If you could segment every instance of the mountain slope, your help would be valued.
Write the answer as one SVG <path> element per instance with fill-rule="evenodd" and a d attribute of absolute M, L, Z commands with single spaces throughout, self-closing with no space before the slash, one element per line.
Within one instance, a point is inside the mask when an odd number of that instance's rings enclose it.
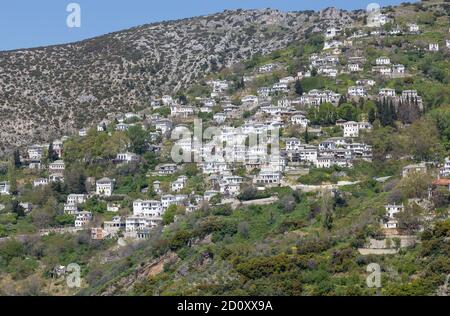
<path fill-rule="evenodd" d="M 148 104 L 149 97 L 184 87 L 212 71 L 247 59 L 254 53 L 266 54 L 295 41 L 303 39 L 306 33 L 324 28 L 328 25 L 350 25 L 359 15 L 330 8 L 319 12 L 307 12 L 285 13 L 275 10 L 227 11 L 213 15 L 147 25 L 72 44 L 0 53 L 0 117 L 8 119 L 0 121 L 0 153 L 10 151 L 13 146 L 29 144 L 33 141 L 42 141 L 102 119 L 106 113 L 130 110 Z"/>

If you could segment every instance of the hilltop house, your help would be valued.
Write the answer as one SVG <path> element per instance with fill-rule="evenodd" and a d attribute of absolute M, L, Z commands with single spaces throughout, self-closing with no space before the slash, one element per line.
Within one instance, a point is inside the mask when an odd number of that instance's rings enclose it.
<path fill-rule="evenodd" d="M 170 106 L 173 102 L 173 98 L 169 95 L 166 95 L 162 96 L 161 100 L 164 106 Z"/>
<path fill-rule="evenodd" d="M 440 176 L 444 177 L 448 177 L 446 176 L 450 175 L 450 158 L 446 157 L 444 163 L 444 164 L 440 170 Z"/>
<path fill-rule="evenodd" d="M 158 173 L 162 175 L 169 175 L 175 173 L 177 170 L 177 165 L 175 164 L 162 164 L 157 167 Z"/>
<path fill-rule="evenodd" d="M 271 64 L 267 64 L 259 67 L 258 70 L 259 73 L 266 73 L 271 72 L 276 69 L 276 64 L 270 63 Z"/>
<path fill-rule="evenodd" d="M 78 135 L 81 137 L 86 137 L 87 135 L 88 130 L 85 128 L 83 128 L 79 130 Z"/>
<path fill-rule="evenodd" d="M 60 160 L 58 160 L 54 162 L 49 164 L 49 173 L 53 174 L 54 175 L 63 176 L 64 174 L 65 169 L 65 165 L 64 161 Z"/>
<path fill-rule="evenodd" d="M 254 179 L 254 183 L 259 184 L 280 184 L 281 180 L 282 177 L 281 172 L 277 171 L 266 170 L 262 170 Z"/>
<path fill-rule="evenodd" d="M 378 73 L 382 76 L 390 76 L 392 71 L 390 66 L 382 65 L 380 66 L 376 66 L 372 67 L 372 72 L 377 73 Z"/>
<path fill-rule="evenodd" d="M 27 151 L 28 157 L 29 159 L 34 160 L 38 160 L 42 159 L 44 149 L 43 146 L 39 145 L 33 145 L 29 147 L 28 147 Z"/>
<path fill-rule="evenodd" d="M 110 122 L 106 120 L 102 120 L 101 122 L 97 124 L 97 132 L 105 132 L 107 130 L 107 126 L 109 123 Z"/>
<path fill-rule="evenodd" d="M 359 63 L 351 63 L 347 65 L 349 71 L 352 72 L 359 72 L 363 70 L 363 69 Z"/>
<path fill-rule="evenodd" d="M 374 86 L 376 84 L 375 80 L 371 79 L 361 79 L 356 81 L 356 84 L 360 86 Z"/>
<path fill-rule="evenodd" d="M 70 204 L 81 204 L 87 201 L 87 195 L 83 194 L 69 194 L 67 198 L 67 203 Z"/>
<path fill-rule="evenodd" d="M 337 106 L 338 103 L 340 99 L 341 95 L 332 91 L 328 90 L 323 90 L 313 89 L 299 98 L 299 102 L 301 105 L 312 106 L 318 106 L 323 103 L 331 103 Z"/>
<path fill-rule="evenodd" d="M 33 181 L 33 187 L 43 186 L 48 185 L 49 181 L 47 178 L 38 178 Z"/>
<path fill-rule="evenodd" d="M 171 112 L 171 116 L 176 117 L 187 117 L 193 115 L 194 115 L 195 112 L 193 107 L 191 106 L 186 106 L 175 104 L 174 104 L 170 106 Z"/>
<path fill-rule="evenodd" d="M 221 124 L 225 122 L 227 118 L 227 115 L 224 113 L 221 112 L 219 113 L 214 114 L 213 118 L 216 123 Z"/>
<path fill-rule="evenodd" d="M 171 190 L 174 192 L 180 192 L 185 186 L 188 178 L 185 176 L 179 176 L 176 181 L 172 182 L 171 185 Z"/>
<path fill-rule="evenodd" d="M 115 161 L 120 163 L 123 162 L 128 163 L 135 162 L 139 161 L 139 156 L 133 153 L 127 152 L 123 153 L 118 153 L 116 157 Z"/>
<path fill-rule="evenodd" d="M 159 132 L 164 135 L 172 129 L 172 121 L 167 119 L 163 119 L 155 121 L 155 127 L 156 131 L 160 131 Z"/>
<path fill-rule="evenodd" d="M 387 88 L 382 88 L 384 89 L 380 89 L 379 93 L 379 97 L 394 97 L 396 96 L 396 92 L 395 89 Z"/>
<path fill-rule="evenodd" d="M 297 125 L 299 125 L 305 128 L 307 127 L 310 121 L 303 115 L 302 114 L 292 115 L 291 120 L 292 124 Z"/>
<path fill-rule="evenodd" d="M 92 213 L 87 211 L 81 211 L 83 212 L 79 212 L 76 214 L 75 225 L 76 228 L 81 228 L 85 226 L 90 222 L 92 221 L 93 217 Z"/>
<path fill-rule="evenodd" d="M 396 64 L 392 66 L 392 76 L 397 78 L 402 77 L 405 75 L 405 66 L 401 64 Z"/>
<path fill-rule="evenodd" d="M 398 227 L 398 221 L 395 215 L 399 213 L 404 211 L 404 207 L 403 204 L 399 205 L 393 204 L 387 204 L 389 205 L 385 205 L 386 215 L 387 220 L 383 224 L 384 228 L 390 229 L 394 229 Z"/>
<path fill-rule="evenodd" d="M 96 182 L 96 194 L 101 196 L 105 196 L 107 197 L 112 195 L 114 189 L 115 181 L 105 177 L 101 179 Z"/>
<path fill-rule="evenodd" d="M 418 25 L 414 23 L 410 23 L 409 25 L 408 23 L 408 31 L 411 33 L 419 33 L 420 31 L 420 29 Z"/>
<path fill-rule="evenodd" d="M 359 135 L 359 131 L 362 129 L 371 129 L 372 127 L 371 123 L 365 122 L 359 122 L 350 121 L 343 123 L 342 126 L 344 130 L 344 137 L 358 137 Z"/>
<path fill-rule="evenodd" d="M 376 64 L 377 66 L 384 65 L 390 65 L 391 63 L 390 58 L 389 58 L 385 56 L 382 56 L 376 59 Z"/>
<path fill-rule="evenodd" d="M 390 20 L 387 15 L 383 14 L 378 10 L 379 11 L 373 11 L 369 12 L 367 19 L 367 26 L 370 27 L 380 27 L 390 22 Z"/>
<path fill-rule="evenodd" d="M 331 39 L 338 35 L 341 31 L 341 29 L 336 27 L 329 27 L 331 28 L 327 28 L 324 34 L 326 39 Z"/>
<path fill-rule="evenodd" d="M 367 96 L 367 92 L 365 88 L 362 86 L 352 86 L 348 88 L 348 95 L 351 97 L 365 97 Z"/>
<path fill-rule="evenodd" d="M 154 218 L 158 219 L 162 216 L 163 210 L 163 209 L 162 205 L 160 201 L 152 200 L 137 200 L 133 202 L 133 215 L 137 217 L 141 217 Z"/>
<path fill-rule="evenodd" d="M 439 51 L 439 44 L 437 43 L 430 43 L 429 46 L 429 51 L 435 52 Z"/>
<path fill-rule="evenodd" d="M 411 173 L 426 173 L 427 171 L 427 167 L 425 163 L 423 161 L 422 163 L 416 164 L 412 164 L 405 166 L 402 170 L 402 177 L 406 177 L 407 176 Z"/>
<path fill-rule="evenodd" d="M 10 193 L 10 186 L 9 182 L 3 181 L 4 182 L 0 182 L 0 195 L 9 195 Z"/>

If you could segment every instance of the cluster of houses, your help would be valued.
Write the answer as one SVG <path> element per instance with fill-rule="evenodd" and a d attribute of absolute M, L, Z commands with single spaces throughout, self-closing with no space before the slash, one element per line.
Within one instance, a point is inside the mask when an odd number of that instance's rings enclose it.
<path fill-rule="evenodd" d="M 301 140 L 294 138 L 285 139 L 286 147 L 286 156 L 289 161 L 315 166 L 317 168 L 329 168 L 333 166 L 346 167 L 352 167 L 355 160 L 359 159 L 367 161 L 372 161 L 372 146 L 362 143 L 352 142 L 352 140 L 346 137 L 338 137 L 328 139 L 322 142 L 317 146 L 308 144 L 304 144 Z"/>
<path fill-rule="evenodd" d="M 226 80 L 209 80 L 205 83 L 210 87 L 211 93 L 208 97 L 197 97 L 195 104 L 185 104 L 169 95 L 163 95 L 160 99 L 152 98 L 149 103 L 153 111 L 162 107 L 170 108 L 170 115 L 165 117 L 155 113 L 145 115 L 138 113 L 111 114 L 95 126 L 96 132 L 108 132 L 113 125 L 116 131 L 126 131 L 132 126 L 145 126 L 144 121 L 155 129 L 148 132 L 150 140 L 154 143 L 149 150 L 159 151 L 162 146 L 162 140 L 170 138 L 170 134 L 178 132 L 177 128 L 186 128 L 175 123 L 200 113 L 213 113 L 212 119 L 219 127 L 219 132 L 206 143 L 192 138 L 175 140 L 173 145 L 191 157 L 199 157 L 198 167 L 207 179 L 208 190 L 201 195 L 189 191 L 189 178 L 182 174 L 183 168 L 180 163 L 160 163 L 153 172 L 160 177 L 178 175 L 165 191 L 159 180 L 153 181 L 153 191 L 159 197 L 152 200 L 134 200 L 133 205 L 133 214 L 128 216 L 116 216 L 110 221 L 105 221 L 101 227 L 90 228 L 93 240 L 121 236 L 137 239 L 147 239 L 152 228 L 161 224 L 164 212 L 172 205 L 183 206 L 188 213 L 199 209 L 204 202 L 208 202 L 216 195 L 233 199 L 238 196 L 246 183 L 262 187 L 281 186 L 287 168 L 294 166 L 322 168 L 338 167 L 351 168 L 357 160 L 372 161 L 372 146 L 358 141 L 361 131 L 373 129 L 370 123 L 338 120 L 335 125 L 343 129 L 343 137 L 328 138 L 315 145 L 304 142 L 298 138 L 282 138 L 285 147 L 274 150 L 270 145 L 279 143 L 279 130 L 288 127 L 299 128 L 320 135 L 321 128 L 312 126 L 302 110 L 328 103 L 338 106 L 344 96 L 331 90 L 313 89 L 295 98 L 286 97 L 296 80 L 311 77 L 314 73 L 334 79 L 338 74 L 363 72 L 366 60 L 357 50 L 353 50 L 353 40 L 367 36 L 377 36 L 421 33 L 417 24 L 408 24 L 406 29 L 394 28 L 387 33 L 378 28 L 390 21 L 389 16 L 379 13 L 369 15 L 367 26 L 374 28 L 368 34 L 360 30 L 344 40 L 341 27 L 331 27 L 326 30 L 323 52 L 309 56 L 309 65 L 295 76 L 286 76 L 271 86 L 258 88 L 255 95 L 247 95 L 240 98 L 240 102 L 233 103 L 228 93 L 232 84 Z M 21 159 L 33 169 L 44 169 L 42 162 L 50 147 L 54 150 L 56 160 L 48 164 L 48 177 L 35 179 L 33 183 L 34 187 L 43 186 L 56 181 L 64 181 L 65 164 L 62 159 L 64 149 L 63 144 L 67 136 L 48 144 L 34 145 L 27 149 L 27 158 Z M 75 228 L 84 229 L 91 226 L 94 218 L 92 211 L 82 209 L 82 205 L 94 196 L 108 200 L 114 195 L 115 179 L 103 178 L 95 181 L 95 190 L 87 194 L 69 194 L 63 211 L 75 217 Z M 379 55 L 372 67 L 372 72 L 386 78 L 399 78 L 407 75 L 404 65 L 392 64 L 389 57 Z M 396 105 L 402 102 L 414 102 L 423 108 L 422 99 L 415 90 L 403 90 L 399 96 L 394 89 L 384 88 L 373 98 L 390 99 Z M 376 81 L 372 78 L 360 79 L 347 90 L 347 98 L 369 98 Z M 385 228 L 398 228 L 396 215 L 404 210 L 403 205 L 386 205 L 386 221 L 382 222 Z M 257 75 L 267 75 L 282 68 L 280 64 L 270 63 L 258 67 L 253 75 L 243 77 L 244 82 L 253 81 Z M 126 151 L 117 154 L 113 163 L 140 163 L 139 155 Z M 405 166 L 402 176 L 406 176 L 412 172 L 426 171 L 426 163 Z M 243 117 L 244 110 L 253 114 L 237 127 L 226 126 L 228 120 Z M 450 175 L 450 159 L 446 160 L 439 174 L 444 178 Z M 8 182 L 0 182 L 0 195 L 9 194 L 10 188 Z M 236 163 L 241 164 L 248 173 L 245 177 L 236 175 Z M 119 205 L 109 202 L 106 207 L 109 212 L 119 212 Z M 78 131 L 79 137 L 87 137 L 89 129 L 84 128 Z M 439 43 L 430 43 L 428 50 L 439 51 Z"/>
<path fill-rule="evenodd" d="M 220 192 L 213 190 L 205 192 L 203 196 L 193 194 L 189 195 L 185 194 L 178 194 L 174 195 L 170 194 L 161 195 L 159 200 L 146 200 L 138 199 L 133 202 L 133 214 L 128 216 L 116 216 L 110 221 L 105 221 L 101 227 L 97 227 L 91 228 L 91 233 L 92 239 L 101 240 L 107 238 L 117 237 L 121 232 L 123 237 L 135 239 L 147 239 L 150 233 L 150 229 L 162 224 L 162 216 L 171 205 L 184 206 L 187 212 L 191 212 L 197 210 L 204 201 L 208 201 Z M 89 218 L 92 219 L 92 215 L 88 212 L 82 212 L 77 214 L 81 216 L 80 221 L 85 218 L 88 219 L 84 224 L 85 225 L 89 222 Z"/>

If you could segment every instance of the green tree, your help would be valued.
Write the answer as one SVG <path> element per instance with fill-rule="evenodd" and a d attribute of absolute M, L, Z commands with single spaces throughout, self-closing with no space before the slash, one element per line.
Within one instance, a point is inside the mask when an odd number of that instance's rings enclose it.
<path fill-rule="evenodd" d="M 135 153 L 138 154 L 143 154 L 145 151 L 145 147 L 147 142 L 148 136 L 147 132 L 139 125 L 135 125 L 137 126 L 132 126 L 128 129 L 127 134 L 127 135 L 130 140 L 130 150 Z"/>
<path fill-rule="evenodd" d="M 21 164 L 20 158 L 20 154 L 18 149 L 16 149 L 15 151 L 14 149 L 13 158 L 15 168 L 20 168 Z"/>
<path fill-rule="evenodd" d="M 51 141 L 48 150 L 47 158 L 49 162 L 50 164 L 58 159 L 58 156 L 56 152 L 53 147 L 53 143 Z"/>
<path fill-rule="evenodd" d="M 357 108 L 353 106 L 354 105 L 347 103 L 345 103 L 340 106 L 339 106 L 337 111 L 340 118 L 345 120 L 348 121 L 357 121 L 358 119 L 358 112 Z"/>
<path fill-rule="evenodd" d="M 8 179 L 10 187 L 10 193 L 13 195 L 17 194 L 17 180 L 16 169 L 13 161 L 10 161 L 9 165 L 8 166 Z"/>
<path fill-rule="evenodd" d="M 162 221 L 164 225 L 168 225 L 174 222 L 175 215 L 177 215 L 178 208 L 177 205 L 173 204 L 169 206 L 162 216 Z"/>
<path fill-rule="evenodd" d="M 25 217 L 25 210 L 16 199 L 11 202 L 11 206 L 12 212 L 13 213 L 17 214 L 18 217 Z"/>
<path fill-rule="evenodd" d="M 295 91 L 298 96 L 302 96 L 304 92 L 302 84 L 300 80 L 298 80 L 300 79 L 296 80 L 295 87 Z"/>

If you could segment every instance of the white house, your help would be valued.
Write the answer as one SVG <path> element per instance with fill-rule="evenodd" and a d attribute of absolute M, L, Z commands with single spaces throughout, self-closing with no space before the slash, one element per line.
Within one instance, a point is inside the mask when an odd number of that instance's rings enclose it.
<path fill-rule="evenodd" d="M 131 124 L 121 123 L 117 123 L 119 124 L 116 124 L 116 131 L 127 131 L 130 127 L 131 126 L 133 125 Z"/>
<path fill-rule="evenodd" d="M 324 35 L 325 35 L 325 38 L 330 39 L 334 38 L 337 35 L 341 32 L 341 29 L 336 27 L 329 27 L 331 28 L 327 28 Z"/>
<path fill-rule="evenodd" d="M 144 217 L 155 218 L 159 218 L 162 216 L 163 210 L 162 204 L 160 201 L 152 200 L 137 200 L 133 202 L 133 215 L 135 216 Z"/>
<path fill-rule="evenodd" d="M 246 95 L 248 96 L 244 96 L 241 100 L 242 103 L 254 103 L 258 101 L 258 97 L 253 95 Z"/>
<path fill-rule="evenodd" d="M 402 170 L 402 177 L 406 177 L 407 176 L 411 173 L 426 173 L 427 171 L 427 167 L 425 163 L 423 161 L 422 163 L 416 164 L 412 164 L 405 166 Z"/>
<path fill-rule="evenodd" d="M 128 163 L 135 162 L 139 161 L 139 156 L 133 153 L 129 152 L 124 152 L 126 153 L 118 153 L 115 160 L 118 162 L 124 162 Z"/>
<path fill-rule="evenodd" d="M 160 224 L 161 223 L 161 219 L 147 217 L 135 216 L 131 216 L 126 218 L 125 223 L 125 232 L 128 233 L 135 233 L 133 234 L 126 234 L 126 236 L 131 237 L 138 238 L 137 233 L 146 229 L 154 227 Z"/>
<path fill-rule="evenodd" d="M 177 165 L 175 164 L 163 164 L 159 166 L 158 167 L 158 173 L 162 175 L 169 175 L 175 173 L 177 170 Z"/>
<path fill-rule="evenodd" d="M 429 51 L 431 51 L 435 52 L 439 51 L 439 44 L 437 43 L 430 43 L 429 46 Z"/>
<path fill-rule="evenodd" d="M 172 121 L 167 119 L 163 119 L 155 121 L 155 129 L 163 134 L 165 134 L 171 130 L 172 126 Z"/>
<path fill-rule="evenodd" d="M 67 203 L 70 204 L 81 204 L 87 201 L 87 195 L 83 194 L 69 194 L 67 198 Z"/>
<path fill-rule="evenodd" d="M 3 181 L 4 182 L 0 182 L 0 195 L 9 195 L 10 193 L 10 187 L 9 182 Z"/>
<path fill-rule="evenodd" d="M 374 86 L 376 84 L 375 80 L 371 79 L 361 79 L 356 81 L 356 84 L 362 86 L 360 85 L 365 86 Z"/>
<path fill-rule="evenodd" d="M 240 187 L 243 181 L 243 178 L 238 176 L 234 176 L 230 175 L 231 176 L 224 176 L 222 180 L 219 184 L 220 188 L 220 192 L 222 195 L 231 196 L 237 196 L 240 192 Z"/>
<path fill-rule="evenodd" d="M 272 90 L 276 92 L 288 92 L 289 90 L 289 85 L 287 83 L 283 83 L 279 82 L 280 83 L 276 83 L 272 86 Z"/>
<path fill-rule="evenodd" d="M 50 164 L 49 165 L 49 172 L 52 174 L 63 176 L 65 169 L 65 165 L 64 161 L 60 160 L 58 160 Z"/>
<path fill-rule="evenodd" d="M 226 114 L 221 112 L 222 113 L 218 113 L 214 114 L 213 118 L 216 123 L 221 124 L 225 122 L 227 118 L 227 115 Z"/>
<path fill-rule="evenodd" d="M 379 65 L 381 66 L 376 66 L 372 67 L 372 72 L 378 73 L 383 76 L 390 76 L 392 71 L 391 67 L 389 66 L 383 65 Z"/>
<path fill-rule="evenodd" d="M 78 135 L 81 137 L 86 137 L 87 135 L 87 130 L 88 129 L 84 128 L 80 130 L 79 129 Z"/>
<path fill-rule="evenodd" d="M 359 63 L 352 63 L 348 64 L 348 70 L 351 72 L 359 72 L 363 70 L 363 69 Z"/>
<path fill-rule="evenodd" d="M 39 160 L 42 158 L 43 154 L 43 147 L 39 145 L 33 145 L 29 147 L 28 147 L 27 151 L 28 155 L 28 158 L 32 160 Z"/>
<path fill-rule="evenodd" d="M 307 127 L 310 121 L 303 115 L 299 114 L 297 115 L 293 115 L 291 118 L 291 120 L 292 124 L 299 125 L 305 128 Z"/>
<path fill-rule="evenodd" d="M 281 180 L 281 172 L 278 171 L 262 170 L 259 174 L 255 179 L 254 182 L 258 184 L 280 184 Z"/>
<path fill-rule="evenodd" d="M 299 151 L 301 147 L 301 141 L 297 138 L 287 138 L 289 139 L 285 139 L 286 149 L 288 151 Z"/>
<path fill-rule="evenodd" d="M 189 116 L 194 115 L 195 112 L 193 107 L 191 106 L 186 106 L 174 104 L 170 107 L 171 111 L 171 116 L 180 116 L 185 117 Z"/>
<path fill-rule="evenodd" d="M 33 187 L 36 187 L 48 185 L 49 181 L 47 178 L 38 178 L 33 181 Z"/>
<path fill-rule="evenodd" d="M 416 33 L 420 32 L 420 29 L 418 25 L 414 23 L 410 23 L 409 25 L 408 23 L 408 29 L 410 33 Z"/>
<path fill-rule="evenodd" d="M 390 65 L 391 63 L 390 59 L 389 58 L 385 56 L 382 56 L 376 59 L 376 65 L 380 66 L 381 65 Z"/>
<path fill-rule="evenodd" d="M 210 201 L 211 198 L 219 194 L 220 194 L 220 192 L 215 190 L 207 190 L 209 191 L 205 191 L 204 196 L 204 200 L 206 201 Z"/>
<path fill-rule="evenodd" d="M 164 95 L 161 100 L 163 104 L 163 105 L 168 106 L 169 106 L 173 103 L 173 99 L 172 97 L 168 95 Z"/>
<path fill-rule="evenodd" d="M 96 182 L 96 193 L 97 195 L 106 196 L 111 196 L 114 189 L 114 187 L 115 181 L 105 177 L 101 179 Z"/>
<path fill-rule="evenodd" d="M 171 185 L 171 190 L 174 192 L 178 192 L 182 190 L 185 186 L 188 178 L 185 176 L 179 176 L 176 181 L 172 182 Z"/>
<path fill-rule="evenodd" d="M 101 122 L 97 124 L 97 132 L 102 132 L 106 131 L 107 127 L 107 126 L 109 123 L 108 121 L 104 120 L 101 121 Z"/>
<path fill-rule="evenodd" d="M 397 64 L 392 66 L 392 75 L 397 77 L 402 76 L 405 74 L 405 66 L 401 64 Z"/>
<path fill-rule="evenodd" d="M 332 40 L 330 41 L 325 41 L 323 50 L 333 49 L 336 48 L 341 48 L 339 47 L 343 46 L 343 42 L 341 41 L 336 40 Z"/>
<path fill-rule="evenodd" d="M 446 176 L 450 175 L 450 158 L 446 157 L 445 160 L 443 167 L 440 170 L 440 175 L 443 177 L 448 177 Z"/>
<path fill-rule="evenodd" d="M 93 217 L 92 213 L 87 211 L 82 211 L 84 212 L 79 212 L 76 214 L 75 225 L 76 228 L 81 228 L 85 226 L 91 221 L 92 221 Z"/>
<path fill-rule="evenodd" d="M 387 221 L 383 224 L 385 228 L 390 229 L 397 228 L 398 226 L 398 221 L 396 217 L 396 213 L 397 214 L 404 211 L 404 207 L 403 204 L 399 205 L 393 204 L 389 204 L 385 206 Z"/>
<path fill-rule="evenodd" d="M 358 123 L 353 121 L 349 121 L 349 122 L 344 123 L 343 127 L 344 131 L 344 137 L 358 137 L 359 135 L 359 125 Z"/>
<path fill-rule="evenodd" d="M 259 66 L 258 72 L 263 73 L 265 73 L 273 71 L 276 67 L 276 65 L 271 63 L 272 64 L 267 64 L 260 67 Z"/>
<path fill-rule="evenodd" d="M 367 96 L 367 92 L 365 88 L 366 87 L 360 86 L 352 86 L 348 88 L 348 95 L 351 97 L 363 97 Z"/>
<path fill-rule="evenodd" d="M 384 14 L 382 14 L 378 9 L 375 11 L 369 12 L 367 19 L 367 26 L 370 27 L 379 27 L 384 25 L 390 21 L 390 19 Z"/>
<path fill-rule="evenodd" d="M 387 88 L 382 88 L 384 89 L 380 89 L 379 94 L 380 97 L 394 97 L 396 96 L 396 92 L 395 89 Z"/>
<path fill-rule="evenodd" d="M 169 206 L 173 204 L 177 204 L 177 201 L 175 196 L 170 194 L 166 195 L 163 195 L 161 198 L 161 204 L 164 210 L 166 210 Z"/>

